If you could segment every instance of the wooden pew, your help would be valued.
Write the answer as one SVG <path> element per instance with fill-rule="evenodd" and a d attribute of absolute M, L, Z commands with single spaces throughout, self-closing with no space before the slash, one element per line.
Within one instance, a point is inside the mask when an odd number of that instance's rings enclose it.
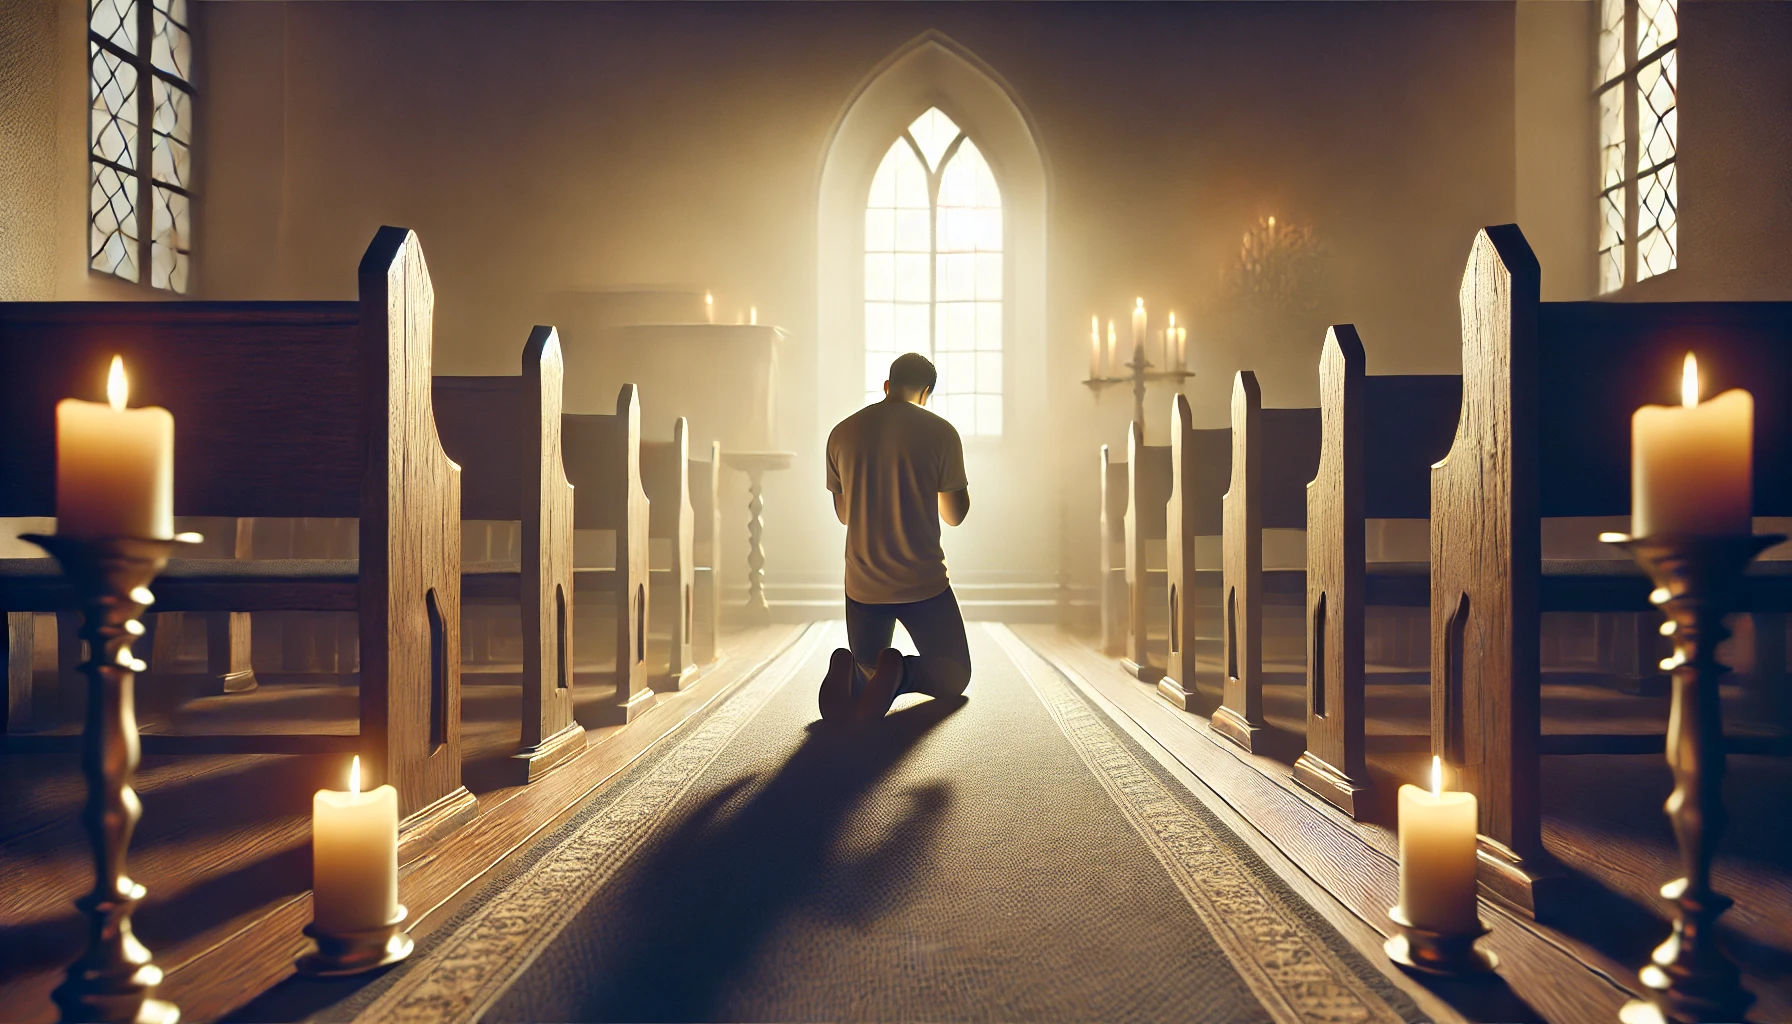
<path fill-rule="evenodd" d="M 1222 572 L 1197 569 L 1196 538 L 1222 534 L 1222 497 L 1231 473 L 1231 428 L 1195 429 L 1187 397 L 1178 393 L 1171 411 L 1171 491 L 1166 507 L 1166 561 L 1169 626 L 1169 653 L 1165 676 L 1158 683 L 1159 694 L 1180 710 L 1194 710 L 1199 640 L 1222 636 L 1217 597 L 1222 585 Z"/>
<path fill-rule="evenodd" d="M 1124 514 L 1125 574 L 1128 602 L 1126 649 L 1121 665 L 1142 682 L 1155 683 L 1164 676 L 1163 666 L 1150 662 L 1150 628 L 1154 594 L 1166 586 L 1165 570 L 1149 568 L 1147 556 L 1151 543 L 1165 541 L 1167 531 L 1165 515 L 1171 484 L 1170 447 L 1145 445 L 1142 423 L 1133 422 L 1129 435 L 1127 470 L 1126 506 Z"/>
<path fill-rule="evenodd" d="M 176 418 L 175 514 L 230 517 L 359 517 L 359 560 L 173 560 L 153 587 L 158 611 L 357 611 L 360 637 L 359 735 L 144 735 L 144 753 L 298 753 L 361 754 L 370 782 L 394 784 L 408 844 L 436 835 L 476 814 L 475 798 L 461 785 L 459 723 L 460 492 L 458 470 L 440 448 L 431 407 L 433 289 L 417 236 L 403 228 L 381 227 L 359 266 L 359 302 L 0 303 L 0 377 L 11 390 L 0 410 L 0 517 L 54 514 L 54 404 L 65 395 L 95 395 L 112 354 L 124 355 L 135 404 L 167 406 Z M 0 561 L 0 606 L 9 612 L 73 610 L 74 594 L 47 558 Z M 72 749 L 79 737 L 7 736 L 5 750 Z"/>
<path fill-rule="evenodd" d="M 693 633 L 693 657 L 699 665 L 711 665 L 719 658 L 720 598 L 718 569 L 721 557 L 720 472 L 720 443 L 712 441 L 706 461 L 691 460 L 689 464 L 690 495 L 695 525 L 693 541 L 693 583 L 695 610 Z"/>
<path fill-rule="evenodd" d="M 1124 528 L 1127 500 L 1127 464 L 1113 458 L 1109 446 L 1102 445 L 1100 451 L 1099 587 L 1102 649 L 1108 655 L 1119 655 L 1126 651 L 1129 613 Z"/>
<path fill-rule="evenodd" d="M 695 527 L 689 470 L 688 424 L 681 416 L 675 422 L 671 442 L 641 441 L 641 479 L 649 504 L 649 539 L 666 541 L 671 553 L 668 569 L 651 570 L 650 595 L 659 594 L 659 608 L 649 619 L 663 615 L 667 624 L 667 671 L 652 681 L 656 689 L 676 692 L 695 681 L 698 672 L 693 650 L 695 608 L 693 547 Z"/>
<path fill-rule="evenodd" d="M 1447 452 L 1461 405 L 1460 375 L 1366 375 L 1363 345 L 1353 325 L 1329 328 L 1319 362 L 1321 439 L 1318 467 L 1306 495 L 1307 564 L 1306 591 L 1308 709 L 1306 749 L 1293 767 L 1295 780 L 1354 817 L 1368 785 L 1365 762 L 1365 609 L 1369 606 L 1425 607 L 1429 599 L 1428 563 L 1366 563 L 1366 519 L 1427 519 L 1430 512 L 1430 466 Z"/>
<path fill-rule="evenodd" d="M 616 414 L 564 414 L 563 419 L 563 454 L 567 475 L 575 489 L 574 529 L 612 531 L 615 539 L 611 566 L 575 566 L 575 589 L 578 602 L 608 603 L 613 610 L 615 695 L 595 710 L 587 724 L 624 724 L 653 707 L 653 690 L 649 687 L 645 655 L 648 615 L 648 558 L 649 504 L 641 482 L 639 398 L 634 384 L 624 384 L 619 392 Z"/>
<path fill-rule="evenodd" d="M 1460 421 L 1449 454 L 1433 468 L 1431 495 L 1432 743 L 1479 798 L 1481 883 L 1489 892 L 1524 910 L 1543 915 L 1560 895 L 1563 875 L 1541 844 L 1540 753 L 1586 749 L 1574 738 L 1540 737 L 1539 618 L 1544 611 L 1647 611 L 1651 584 L 1627 559 L 1543 561 L 1539 521 L 1546 516 L 1623 515 L 1630 505 L 1630 417 L 1637 405 L 1673 401 L 1684 352 L 1696 350 L 1707 396 L 1733 386 L 1755 394 L 1755 515 L 1792 514 L 1792 397 L 1783 383 L 1792 379 L 1792 303 L 1541 303 L 1537 260 L 1515 225 L 1479 232 L 1462 281 L 1463 393 Z M 1781 613 L 1792 607 L 1792 563 L 1756 563 L 1744 588 L 1745 611 Z"/>
<path fill-rule="evenodd" d="M 523 658 L 520 746 L 510 759 L 510 780 L 525 784 L 586 748 L 585 730 L 574 720 L 572 699 L 573 525 L 574 492 L 564 470 L 561 451 L 563 360 L 555 328 L 535 326 L 522 351 L 521 376 L 437 376 L 433 381 L 435 419 L 444 450 L 461 469 L 461 518 L 520 523 L 521 562 L 483 562 L 462 564 L 462 605 L 517 606 L 520 611 Z"/>
<path fill-rule="evenodd" d="M 1263 620 L 1265 602 L 1299 602 L 1306 593 L 1303 569 L 1264 570 L 1263 564 L 1263 529 L 1305 529 L 1306 486 L 1318 465 L 1320 416 L 1319 409 L 1263 409 L 1260 388 L 1253 371 L 1241 371 L 1235 376 L 1232 400 L 1230 485 L 1223 499 L 1223 573 L 1224 697 L 1211 719 L 1214 731 L 1251 751 L 1263 726 Z"/>

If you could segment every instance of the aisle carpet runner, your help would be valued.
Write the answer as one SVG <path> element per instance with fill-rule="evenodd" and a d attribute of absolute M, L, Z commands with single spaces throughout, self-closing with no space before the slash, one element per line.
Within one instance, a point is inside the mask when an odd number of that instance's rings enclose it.
<path fill-rule="evenodd" d="M 975 677 L 966 698 L 944 702 L 906 696 L 883 722 L 849 733 L 816 723 L 815 691 L 829 652 L 845 638 L 839 624 L 817 624 L 784 655 L 634 767 L 429 937 L 413 958 L 325 1016 L 370 1021 L 985 1019 L 1417 1022 L 1423 1015 L 1128 736 L 1004 627 L 971 625 Z"/>

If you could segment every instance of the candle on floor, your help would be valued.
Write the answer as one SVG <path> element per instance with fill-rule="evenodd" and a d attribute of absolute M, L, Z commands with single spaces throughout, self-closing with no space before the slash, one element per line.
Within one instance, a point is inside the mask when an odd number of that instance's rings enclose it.
<path fill-rule="evenodd" d="M 1132 314 L 1132 336 L 1134 348 L 1135 360 L 1142 363 L 1144 359 L 1144 349 L 1147 319 L 1142 297 L 1136 299 L 1135 307 Z"/>
<path fill-rule="evenodd" d="M 705 297 L 706 317 L 706 322 L 711 324 L 715 323 L 714 306 L 713 294 L 706 291 Z"/>
<path fill-rule="evenodd" d="M 1406 783 L 1398 792 L 1399 891 L 1401 910 L 1414 928 L 1445 934 L 1464 934 L 1478 929 L 1476 894 L 1477 801 L 1472 793 L 1443 791 L 1441 758 L 1433 756 L 1431 790 Z"/>
<path fill-rule="evenodd" d="M 1752 533 L 1752 448 L 1753 402 L 1751 393 L 1737 388 L 1700 403 L 1696 360 L 1689 352 L 1683 365 L 1682 407 L 1648 405 L 1638 409 L 1633 416 L 1633 536 L 1664 534 L 1741 535 Z"/>
<path fill-rule="evenodd" d="M 351 767 L 349 792 L 319 790 L 314 797 L 313 844 L 313 913 L 317 930 L 338 935 L 375 929 L 389 924 L 397 912 L 397 804 L 395 788 L 386 784 L 366 793 L 361 792 L 359 756 L 355 757 Z"/>
<path fill-rule="evenodd" d="M 1090 379 L 1095 379 L 1101 377 L 1101 339 L 1099 318 L 1092 316 L 1091 329 L 1090 372 Z"/>
<path fill-rule="evenodd" d="M 174 422 L 168 410 L 157 407 L 127 409 L 128 385 L 121 357 L 113 357 L 107 384 L 108 403 L 87 402 L 71 398 L 59 401 L 56 411 L 57 441 L 56 511 L 58 535 L 92 538 L 111 536 L 172 538 L 172 474 Z"/>

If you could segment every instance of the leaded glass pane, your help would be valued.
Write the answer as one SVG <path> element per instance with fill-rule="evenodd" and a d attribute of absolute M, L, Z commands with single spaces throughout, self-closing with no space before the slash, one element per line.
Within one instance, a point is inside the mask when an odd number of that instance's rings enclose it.
<path fill-rule="evenodd" d="M 186 28 L 186 6 L 184 0 L 155 0 L 152 12 L 152 26 L 154 34 L 151 48 L 153 65 L 184 80 L 191 80 L 191 37 Z"/>
<path fill-rule="evenodd" d="M 958 127 L 942 112 L 932 107 L 915 120 L 909 127 L 909 132 L 923 155 L 929 170 L 937 170 L 943 155 L 960 133 Z"/>
<path fill-rule="evenodd" d="M 137 281 L 138 225 L 135 205 L 138 185 L 136 176 L 120 172 L 109 166 L 96 162 L 91 164 L 90 217 L 90 267 L 132 281 Z"/>
<path fill-rule="evenodd" d="M 184 187 L 190 186 L 191 97 L 183 90 L 160 79 L 153 79 L 155 96 L 152 174 L 156 180 Z"/>
<path fill-rule="evenodd" d="M 89 26 L 92 33 L 130 53 L 136 53 L 137 47 L 136 31 L 137 17 L 136 0 L 91 0 Z"/>
<path fill-rule="evenodd" d="M 1677 40 L 1677 0 L 1637 0 L 1637 59 L 1645 58 L 1661 47 Z"/>
<path fill-rule="evenodd" d="M 1596 85 L 1607 83 L 1621 76 L 1625 70 L 1624 49 L 1624 26 L 1625 0 L 1600 0 L 1600 20 L 1597 45 Z"/>
<path fill-rule="evenodd" d="M 1624 87 L 1620 84 L 1607 89 L 1599 95 L 1600 115 L 1600 188 L 1608 188 L 1621 184 L 1626 176 L 1625 146 Z"/>
<path fill-rule="evenodd" d="M 1638 116 L 1640 136 L 1638 159 L 1639 173 L 1674 159 L 1677 147 L 1677 113 L 1676 96 L 1677 74 L 1677 50 L 1668 50 L 1660 59 L 1638 69 L 1637 86 L 1639 107 Z"/>
<path fill-rule="evenodd" d="M 886 153 L 874 177 L 867 203 L 868 209 L 929 209 L 927 174 L 913 150 L 905 140 L 898 139 Z"/>
<path fill-rule="evenodd" d="M 1675 268 L 1677 264 L 1677 205 L 1676 164 L 1670 162 L 1658 172 L 1638 179 L 1638 204 L 1637 277 L 1640 281 Z"/>
<path fill-rule="evenodd" d="M 90 125 L 92 154 L 131 169 L 136 168 L 137 125 L 136 118 L 136 93 L 138 74 L 135 66 L 96 44 L 90 44 L 90 82 L 91 102 Z"/>

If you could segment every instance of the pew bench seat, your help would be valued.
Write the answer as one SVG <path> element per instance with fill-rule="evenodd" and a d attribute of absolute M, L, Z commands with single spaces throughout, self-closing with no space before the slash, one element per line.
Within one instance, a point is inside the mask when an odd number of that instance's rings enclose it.
<path fill-rule="evenodd" d="M 150 588 L 157 598 L 150 611 L 354 611 L 358 606 L 359 564 L 357 559 L 171 559 Z M 74 590 L 62 574 L 58 561 L 50 558 L 0 559 L 0 608 L 12 611 L 53 612 L 79 610 Z"/>

